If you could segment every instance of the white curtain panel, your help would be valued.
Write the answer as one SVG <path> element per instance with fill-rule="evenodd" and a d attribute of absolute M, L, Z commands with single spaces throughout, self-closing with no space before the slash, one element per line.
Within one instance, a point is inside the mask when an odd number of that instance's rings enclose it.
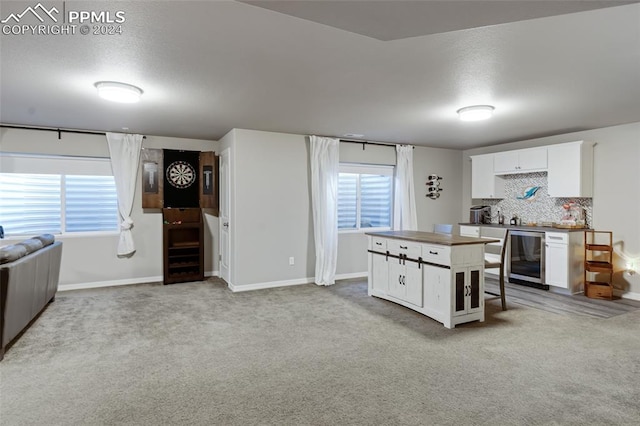
<path fill-rule="evenodd" d="M 396 183 L 394 201 L 394 230 L 417 230 L 417 218 L 413 171 L 413 146 L 407 145 L 396 145 L 397 160 L 396 169 Z"/>
<path fill-rule="evenodd" d="M 118 208 L 121 220 L 120 229 L 120 236 L 117 251 L 117 256 L 131 256 L 135 251 L 135 247 L 131 230 L 133 226 L 133 221 L 131 218 L 131 214 L 137 180 L 138 166 L 142 143 L 143 136 L 130 134 L 106 133 L 109 149 L 112 169 L 115 181 L 118 201 Z"/>
<path fill-rule="evenodd" d="M 337 209 L 339 162 L 339 139 L 314 136 L 310 136 L 311 193 L 316 257 L 315 278 L 315 283 L 319 285 L 331 285 L 335 283 L 335 277 L 337 261 L 338 235 L 338 222 Z"/>

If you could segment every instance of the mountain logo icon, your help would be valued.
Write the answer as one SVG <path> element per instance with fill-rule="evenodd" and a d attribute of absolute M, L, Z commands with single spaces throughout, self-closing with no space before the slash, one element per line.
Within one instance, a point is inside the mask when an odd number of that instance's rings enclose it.
<path fill-rule="evenodd" d="M 22 18 L 26 15 L 30 14 L 34 16 L 42 23 L 46 20 L 42 16 L 48 16 L 52 21 L 57 23 L 58 21 L 54 13 L 57 15 L 59 11 L 55 6 L 48 10 L 39 2 L 35 7 L 28 6 L 22 13 L 17 14 L 13 13 L 9 14 L 6 18 L 0 21 L 3 24 L 5 24 L 12 20 L 16 23 L 19 23 Z"/>

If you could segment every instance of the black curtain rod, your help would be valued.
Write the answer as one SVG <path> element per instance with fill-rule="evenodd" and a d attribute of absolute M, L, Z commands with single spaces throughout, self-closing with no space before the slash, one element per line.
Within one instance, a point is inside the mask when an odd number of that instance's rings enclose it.
<path fill-rule="evenodd" d="M 64 129 L 56 128 L 34 127 L 11 125 L 0 124 L 0 128 L 6 128 L 27 130 L 48 131 L 58 132 L 58 139 L 61 140 L 61 133 L 87 134 L 90 135 L 106 135 L 106 132 L 102 132 L 83 130 Z M 143 139 L 146 139 L 146 136 L 143 136 Z"/>
<path fill-rule="evenodd" d="M 379 146 L 394 147 L 398 144 L 388 143 L 373 142 L 365 141 L 352 140 L 344 139 L 339 139 L 339 142 L 348 143 L 358 144 L 362 144 L 363 150 L 365 149 L 365 145 L 374 145 Z"/>

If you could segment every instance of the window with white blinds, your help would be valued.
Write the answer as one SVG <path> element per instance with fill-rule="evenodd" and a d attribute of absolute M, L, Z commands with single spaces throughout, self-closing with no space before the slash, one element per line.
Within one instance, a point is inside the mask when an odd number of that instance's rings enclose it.
<path fill-rule="evenodd" d="M 109 231 L 118 229 L 118 220 L 117 199 L 114 176 L 98 176 L 66 175 L 64 177 L 65 232 Z"/>
<path fill-rule="evenodd" d="M 390 166 L 385 166 L 354 164 L 341 164 L 338 183 L 338 229 L 344 231 L 348 230 L 373 229 L 379 230 L 390 229 L 392 224 L 393 188 L 393 178 L 394 168 Z"/>
<path fill-rule="evenodd" d="M 0 222 L 7 237 L 16 236 L 30 236 L 41 233 L 76 233 L 98 231 L 117 231 L 119 222 L 115 184 L 108 159 L 96 159 L 90 158 L 17 155 L 3 153 L 0 159 Z"/>

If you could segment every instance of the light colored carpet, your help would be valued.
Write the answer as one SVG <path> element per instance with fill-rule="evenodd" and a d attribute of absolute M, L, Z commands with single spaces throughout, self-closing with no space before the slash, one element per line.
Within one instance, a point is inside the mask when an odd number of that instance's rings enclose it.
<path fill-rule="evenodd" d="M 167 425 L 171 424 L 234 425 L 484 425 L 636 425 L 640 414 L 640 310 L 607 319 L 563 316 L 514 304 L 505 312 L 499 311 L 499 300 L 487 301 L 487 322 L 470 323 L 449 331 L 435 321 L 393 303 L 367 296 L 365 281 L 345 281 L 328 288 L 309 285 L 233 294 L 219 280 L 166 286 L 151 284 L 60 293 L 39 319 L 6 354 L 0 365 L 0 423 L 4 425 Z"/>

